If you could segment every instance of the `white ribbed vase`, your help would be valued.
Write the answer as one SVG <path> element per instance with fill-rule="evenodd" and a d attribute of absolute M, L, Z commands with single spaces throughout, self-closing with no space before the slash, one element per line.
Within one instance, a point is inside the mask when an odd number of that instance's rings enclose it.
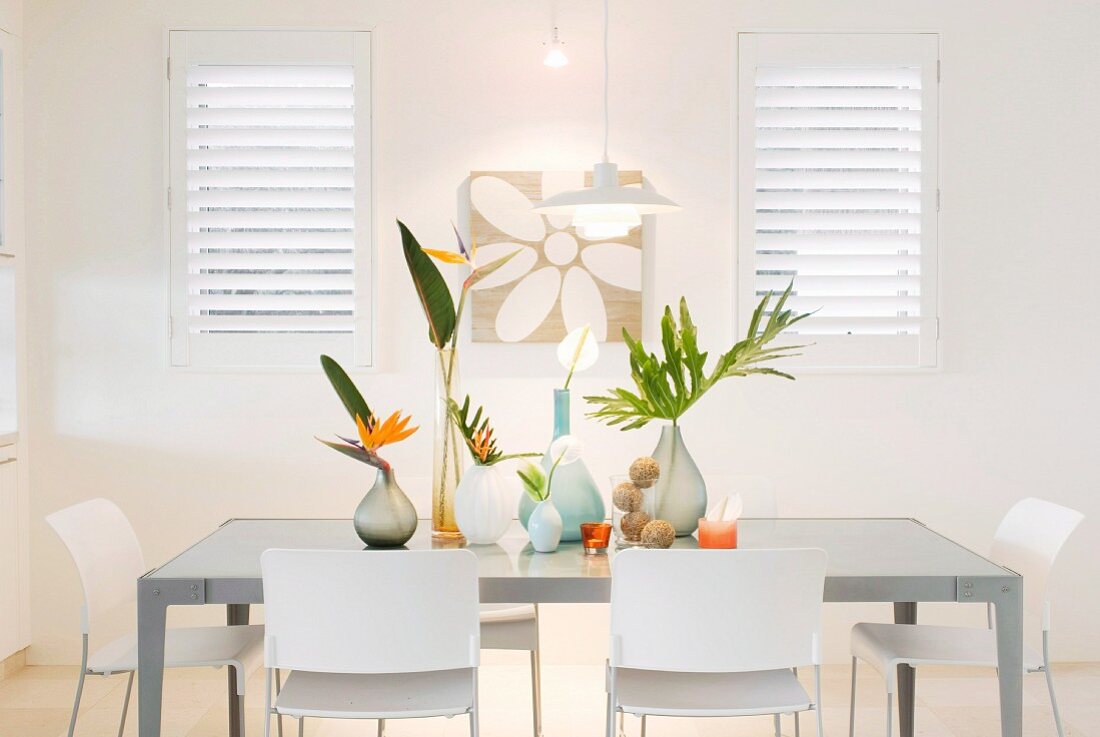
<path fill-rule="evenodd" d="M 516 506 L 516 497 L 520 490 L 519 478 L 513 473 L 508 473 L 494 465 L 490 466 L 474 465 L 464 473 L 455 493 L 454 504 L 455 519 L 460 530 L 470 544 L 494 544 L 503 536 L 512 520 Z"/>

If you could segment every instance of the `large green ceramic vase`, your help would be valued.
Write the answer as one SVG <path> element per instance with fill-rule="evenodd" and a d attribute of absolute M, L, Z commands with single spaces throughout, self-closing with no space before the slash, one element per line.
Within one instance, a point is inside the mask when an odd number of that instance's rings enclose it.
<path fill-rule="evenodd" d="M 580 459 L 568 465 L 559 465 L 554 474 L 551 492 L 553 503 L 562 518 L 562 542 L 581 540 L 580 524 L 584 522 L 596 522 L 605 520 L 606 510 L 598 486 L 581 458 Z M 554 389 L 554 440 L 570 433 L 570 390 Z M 519 519 L 526 530 L 535 503 L 526 493 L 520 498 Z M 548 473 L 553 462 L 548 451 L 544 455 L 542 462 L 543 469 Z"/>
<path fill-rule="evenodd" d="M 699 519 L 705 516 L 707 504 L 707 494 L 704 479 L 684 443 L 680 428 L 676 425 L 669 425 L 662 428 L 659 442 L 652 455 L 660 467 L 660 476 L 654 487 L 656 499 L 656 517 L 671 522 L 678 536 L 692 535 L 697 528 Z"/>

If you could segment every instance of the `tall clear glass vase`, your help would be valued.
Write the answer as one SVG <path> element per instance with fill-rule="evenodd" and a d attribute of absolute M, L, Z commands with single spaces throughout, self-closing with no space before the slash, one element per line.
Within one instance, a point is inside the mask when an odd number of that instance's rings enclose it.
<path fill-rule="evenodd" d="M 463 445 L 457 428 L 451 420 L 448 411 L 449 400 L 457 398 L 460 383 L 457 355 L 451 348 L 438 351 L 437 359 L 435 389 L 436 402 L 433 447 L 432 530 L 433 537 L 437 539 L 457 541 L 463 538 L 455 519 L 454 508 L 454 496 L 462 474 Z"/>

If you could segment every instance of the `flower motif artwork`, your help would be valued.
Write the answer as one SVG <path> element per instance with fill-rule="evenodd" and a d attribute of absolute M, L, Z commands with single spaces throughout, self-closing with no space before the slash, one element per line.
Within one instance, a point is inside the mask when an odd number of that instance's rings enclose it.
<path fill-rule="evenodd" d="M 544 215 L 530 211 L 533 204 L 560 192 L 591 186 L 591 173 L 577 171 L 499 172 L 472 172 L 470 176 L 470 233 L 478 245 L 479 258 L 491 260 L 518 250 L 514 258 L 472 288 L 472 335 L 475 342 L 559 342 L 571 331 L 590 324 L 593 336 L 600 341 L 621 341 L 622 327 L 637 335 L 641 328 L 642 298 L 642 226 L 632 229 L 626 236 L 597 240 L 584 239 L 570 223 L 570 215 Z M 624 171 L 619 173 L 621 184 L 642 186 L 641 171 Z"/>

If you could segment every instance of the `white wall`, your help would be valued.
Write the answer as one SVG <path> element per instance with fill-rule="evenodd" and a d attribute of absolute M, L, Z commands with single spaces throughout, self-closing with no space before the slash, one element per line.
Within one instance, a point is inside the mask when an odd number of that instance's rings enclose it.
<path fill-rule="evenodd" d="M 99 494 L 117 500 L 133 518 L 150 563 L 158 563 L 231 515 L 349 515 L 371 476 L 311 440 L 347 424 L 321 374 L 217 374 L 171 371 L 166 367 L 163 107 L 165 30 L 170 27 L 322 26 L 375 29 L 376 216 L 380 259 L 380 372 L 359 377 L 367 396 L 389 396 L 430 425 L 431 356 L 392 222 L 405 219 L 425 243 L 448 243 L 458 185 L 471 169 L 577 168 L 599 155 L 599 6 L 594 0 L 561 0 L 559 22 L 573 64 L 556 72 L 540 65 L 540 44 L 548 28 L 548 4 L 510 0 L 387 2 L 376 0 L 143 2 L 58 0 L 26 9 L 30 301 L 35 661 L 62 662 L 76 658 L 78 590 L 72 568 L 41 519 L 53 509 Z M 641 167 L 660 190 L 685 206 L 682 214 L 660 218 L 647 320 L 683 293 L 691 300 L 705 345 L 719 351 L 732 338 L 732 60 L 735 29 L 937 30 L 943 33 L 942 225 L 943 373 L 915 375 L 805 376 L 797 382 L 730 380 L 685 418 L 684 433 L 704 471 L 767 474 L 777 479 L 787 515 L 913 516 L 977 549 L 985 548 L 999 516 L 1019 497 L 1034 493 L 1075 506 L 1092 518 L 1069 545 L 1056 582 L 1057 659 L 1100 659 L 1094 623 L 1099 608 L 1095 420 L 1100 398 L 1093 386 L 1100 350 L 1091 334 L 1096 310 L 1098 125 L 1096 36 L 1100 5 L 1073 3 L 767 0 L 615 0 L 619 23 L 613 29 L 612 154 L 623 167 Z M 462 371 L 467 388 L 492 410 L 507 448 L 541 448 L 551 429 L 551 388 L 561 379 L 549 346 L 466 346 Z M 604 617 L 557 606 L 548 612 L 549 659 L 602 659 Z M 574 420 L 592 450 L 594 472 L 603 477 L 654 446 L 657 428 L 626 434 L 578 420 Z M 624 351 L 612 345 L 593 370 L 575 380 L 578 396 L 625 378 Z M 889 617 L 886 606 L 830 608 L 830 655 L 841 656 L 852 617 Z M 424 430 L 392 454 L 398 470 L 414 476 L 430 459 L 430 433 Z M 955 606 L 931 608 L 928 619 L 961 617 Z"/>

